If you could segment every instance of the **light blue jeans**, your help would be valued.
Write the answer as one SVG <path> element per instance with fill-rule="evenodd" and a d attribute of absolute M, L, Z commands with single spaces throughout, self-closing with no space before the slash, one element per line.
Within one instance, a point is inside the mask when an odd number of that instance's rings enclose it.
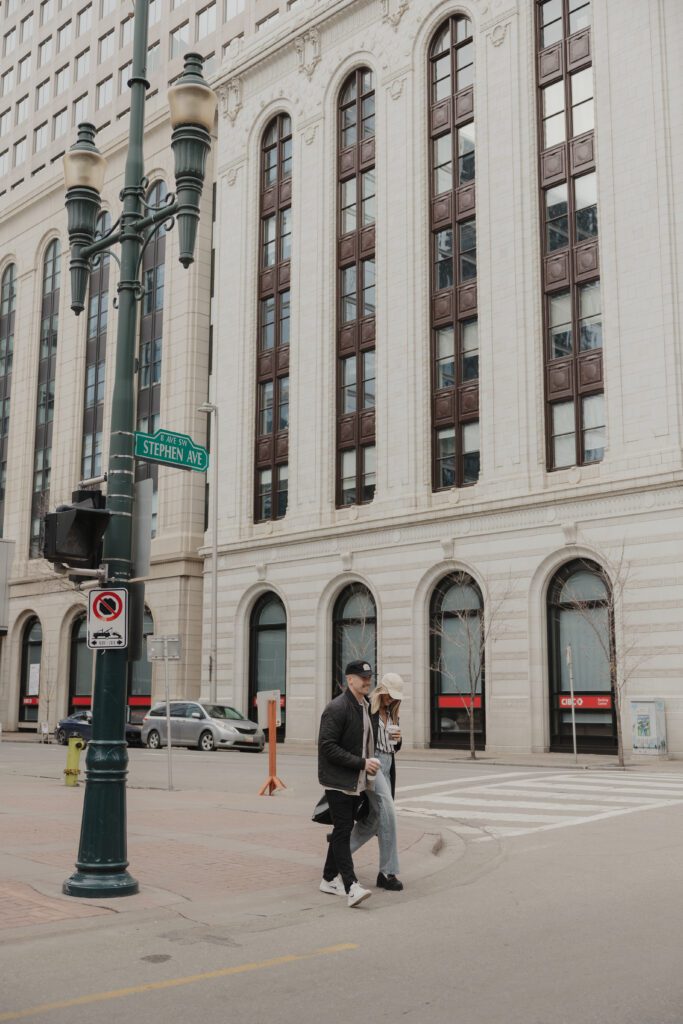
<path fill-rule="evenodd" d="M 377 834 L 379 845 L 379 871 L 385 875 L 396 875 L 399 871 L 399 862 L 397 842 L 397 825 L 396 814 L 390 786 L 391 755 L 379 752 L 375 755 L 381 761 L 381 769 L 374 778 L 374 788 L 368 790 L 370 809 L 368 815 L 364 820 L 355 823 L 351 836 L 351 853 L 353 853 Z"/>

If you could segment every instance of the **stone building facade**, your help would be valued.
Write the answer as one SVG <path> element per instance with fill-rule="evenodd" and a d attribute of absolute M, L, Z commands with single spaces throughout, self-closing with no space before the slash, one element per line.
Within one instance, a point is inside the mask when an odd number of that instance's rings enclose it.
<path fill-rule="evenodd" d="M 409 743 L 464 745 L 473 714 L 478 742 L 490 751 L 517 753 L 569 748 L 567 645 L 572 647 L 580 749 L 614 750 L 616 697 L 629 749 L 632 698 L 664 700 L 670 753 L 683 753 L 681 456 L 680 185 L 676 174 L 683 138 L 673 99 L 681 93 L 682 17 L 673 1 L 587 4 L 573 0 L 419 3 L 415 0 L 301 0 L 291 18 L 227 55 L 215 81 L 220 95 L 216 173 L 216 298 L 212 398 L 220 403 L 218 661 L 218 696 L 244 710 L 252 708 L 255 690 L 276 685 L 284 690 L 286 742 L 311 740 L 349 651 L 375 659 L 378 672 L 400 671 L 407 687 L 402 722 Z M 204 651 L 208 649 L 211 609 L 208 589 L 204 599 Z M 462 666 L 482 655 L 473 680 Z"/>

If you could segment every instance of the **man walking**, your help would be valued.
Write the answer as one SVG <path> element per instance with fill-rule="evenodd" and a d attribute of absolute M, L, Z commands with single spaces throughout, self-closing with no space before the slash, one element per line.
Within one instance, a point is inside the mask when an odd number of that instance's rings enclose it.
<path fill-rule="evenodd" d="M 325 788 L 333 823 L 333 829 L 320 887 L 322 892 L 341 895 L 339 875 L 350 907 L 357 907 L 370 896 L 371 892 L 363 888 L 356 878 L 350 847 L 350 838 L 361 797 L 366 788 L 370 788 L 381 763 L 374 756 L 374 741 L 367 700 L 372 674 L 372 667 L 366 661 L 352 661 L 344 668 L 348 687 L 342 694 L 329 702 L 322 714 L 318 742 L 318 768 L 319 782 Z"/>

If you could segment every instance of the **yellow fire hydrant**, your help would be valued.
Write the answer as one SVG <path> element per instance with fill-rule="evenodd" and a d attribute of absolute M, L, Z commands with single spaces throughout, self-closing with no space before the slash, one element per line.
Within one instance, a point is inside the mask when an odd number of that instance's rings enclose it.
<path fill-rule="evenodd" d="M 80 770 L 80 754 L 85 745 L 82 738 L 73 736 L 68 739 L 67 760 L 67 766 L 64 771 L 65 777 L 65 784 L 68 786 L 79 786 L 78 778 Z"/>

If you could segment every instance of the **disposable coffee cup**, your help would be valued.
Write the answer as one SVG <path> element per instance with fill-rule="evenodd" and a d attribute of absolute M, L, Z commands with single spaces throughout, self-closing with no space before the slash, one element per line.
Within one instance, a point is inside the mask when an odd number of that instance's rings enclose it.
<path fill-rule="evenodd" d="M 386 730 L 389 736 L 393 736 L 400 732 L 400 727 L 394 723 L 387 725 Z"/>

